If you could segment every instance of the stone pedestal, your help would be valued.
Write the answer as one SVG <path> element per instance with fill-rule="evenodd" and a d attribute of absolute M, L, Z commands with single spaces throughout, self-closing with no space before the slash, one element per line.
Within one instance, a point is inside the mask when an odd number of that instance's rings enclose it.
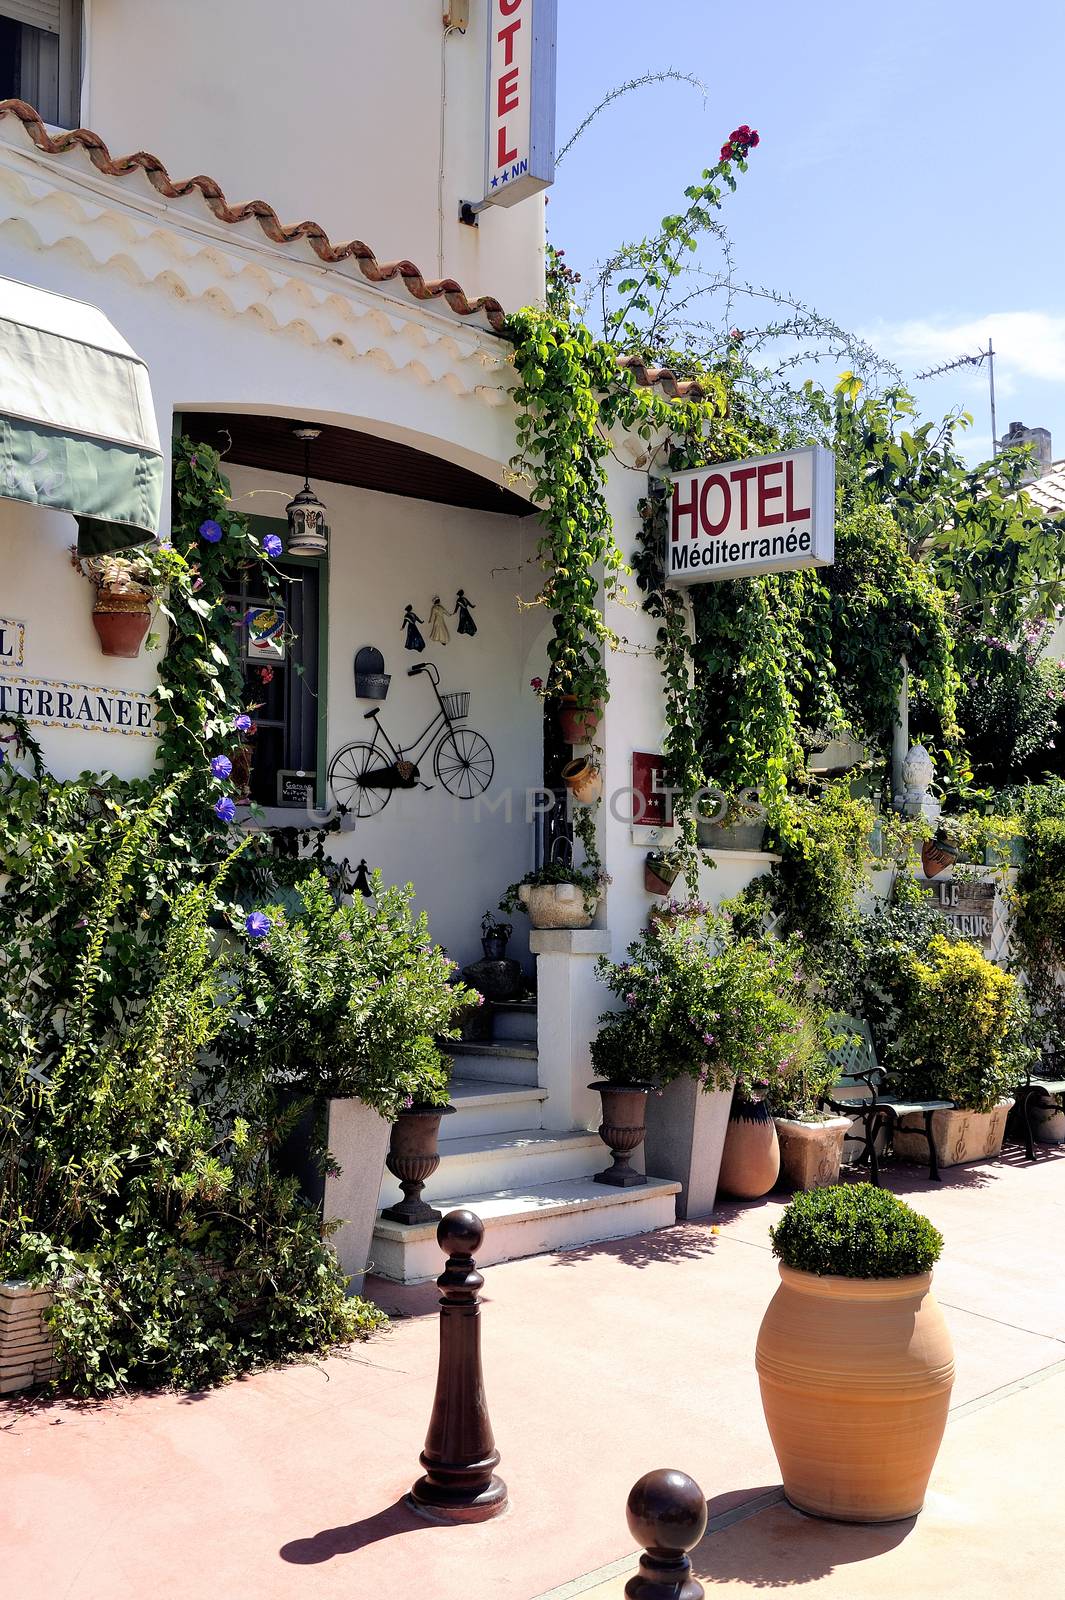
<path fill-rule="evenodd" d="M 595 976 L 596 960 L 610 952 L 611 940 L 606 929 L 534 929 L 530 934 L 530 949 L 537 959 L 537 1036 L 539 1084 L 550 1092 L 544 1107 L 544 1127 L 553 1129 L 596 1128 L 600 1119 L 599 1097 L 588 1085 L 591 1076 L 590 1045 L 598 1031 L 598 1018 L 609 1006 L 610 996 Z"/>

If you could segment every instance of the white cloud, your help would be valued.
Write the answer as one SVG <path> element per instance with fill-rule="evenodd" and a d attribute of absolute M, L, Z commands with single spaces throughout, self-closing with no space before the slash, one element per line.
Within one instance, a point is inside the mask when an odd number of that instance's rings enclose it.
<path fill-rule="evenodd" d="M 1005 396 L 1016 390 L 1018 377 L 1058 383 L 1065 382 L 1065 316 L 1036 311 L 1006 311 L 963 322 L 951 322 L 940 319 L 916 319 L 895 323 L 882 322 L 862 332 L 875 348 L 911 374 L 986 348 L 989 336 L 995 345 L 996 384 Z M 980 369 L 972 368 L 974 378 Z"/>

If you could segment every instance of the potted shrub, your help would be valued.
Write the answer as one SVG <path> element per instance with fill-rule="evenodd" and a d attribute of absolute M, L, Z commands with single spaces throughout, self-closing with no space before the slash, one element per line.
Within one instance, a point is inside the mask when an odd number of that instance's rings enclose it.
<path fill-rule="evenodd" d="M 600 1032 L 591 1045 L 591 1061 L 596 1078 L 590 1086 L 601 1094 L 602 1118 L 598 1133 L 613 1155 L 611 1167 L 596 1175 L 594 1181 L 612 1186 L 629 1187 L 646 1184 L 646 1175 L 631 1168 L 632 1155 L 644 1141 L 648 1097 L 655 1085 L 647 1063 L 654 1058 L 653 1026 L 636 1011 L 631 1009 L 621 1013 L 608 1013 L 601 1020 Z"/>
<path fill-rule="evenodd" d="M 888 1191 L 863 1182 L 814 1189 L 794 1197 L 771 1236 L 782 1280 L 758 1330 L 756 1359 L 763 1409 L 789 1501 L 804 1512 L 841 1521 L 880 1522 L 909 1518 L 920 1512 L 945 1426 L 955 1371 L 950 1335 L 931 1289 L 932 1268 L 942 1249 L 942 1237 L 930 1222 Z"/>
<path fill-rule="evenodd" d="M 426 914 L 412 915 L 413 887 L 385 886 L 379 873 L 373 873 L 371 899 L 356 894 L 351 905 L 337 906 L 325 878 L 317 870 L 298 884 L 299 908 L 291 913 L 276 905 L 248 917 L 249 943 L 233 966 L 232 981 L 241 994 L 238 1007 L 221 1037 L 219 1053 L 230 1076 L 264 1079 L 279 1100 L 313 1108 L 311 1152 L 324 1176 L 323 1210 L 326 1222 L 343 1219 L 334 1241 L 342 1268 L 357 1281 L 365 1271 L 390 1139 L 390 1126 L 405 1111 L 446 1105 L 448 1070 L 438 1040 L 455 1036 L 455 1017 L 481 997 L 453 980 L 454 964 L 430 941 Z"/>
<path fill-rule="evenodd" d="M 102 653 L 112 657 L 136 658 L 149 628 L 154 595 L 152 565 L 144 556 L 102 555 L 75 560 L 96 590 L 92 616 Z"/>
<path fill-rule="evenodd" d="M 1030 1052 L 1024 1041 L 1026 1009 L 1018 980 L 993 964 L 971 943 L 935 935 L 922 958 L 905 951 L 901 962 L 900 1026 L 885 1063 L 908 1073 L 909 1092 L 925 1097 L 953 1101 L 954 1109 L 933 1112 L 932 1133 L 941 1167 L 999 1155 L 1015 1087 L 1023 1079 Z M 904 1160 L 923 1160 L 926 1147 L 923 1137 L 915 1131 L 923 1119 L 904 1116 L 894 1138 L 895 1155 Z"/>
<path fill-rule="evenodd" d="M 602 890 L 609 881 L 601 869 L 594 867 L 579 869 L 567 864 L 552 861 L 528 873 L 518 882 L 510 885 L 499 903 L 499 910 L 511 913 L 520 909 L 526 911 L 534 929 L 577 929 L 589 927 L 593 920 Z"/>
<path fill-rule="evenodd" d="M 824 1103 L 833 1086 L 838 1070 L 827 1054 L 829 1035 L 823 1023 L 809 1014 L 803 1017 L 789 1070 L 771 1083 L 767 1097 L 778 1137 L 780 1157 L 780 1177 L 786 1187 L 797 1191 L 838 1183 L 845 1135 L 852 1124 L 849 1118 L 824 1113 Z"/>
<path fill-rule="evenodd" d="M 763 848 L 768 824 L 767 813 L 754 790 L 747 789 L 724 799 L 718 809 L 719 815 L 713 818 L 703 815 L 697 816 L 697 838 L 699 847 L 710 850 L 728 850 L 760 852 Z"/>
<path fill-rule="evenodd" d="M 483 955 L 486 960 L 498 961 L 506 958 L 507 946 L 513 931 L 512 924 L 496 918 L 490 908 L 484 914 L 481 921 L 481 939 Z"/>

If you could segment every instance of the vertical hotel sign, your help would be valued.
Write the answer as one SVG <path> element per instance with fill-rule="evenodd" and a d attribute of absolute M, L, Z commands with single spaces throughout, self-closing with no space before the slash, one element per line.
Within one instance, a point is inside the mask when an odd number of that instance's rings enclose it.
<path fill-rule="evenodd" d="M 510 206 L 550 185 L 554 181 L 557 0 L 486 0 L 488 16 L 487 146 L 484 204 Z"/>

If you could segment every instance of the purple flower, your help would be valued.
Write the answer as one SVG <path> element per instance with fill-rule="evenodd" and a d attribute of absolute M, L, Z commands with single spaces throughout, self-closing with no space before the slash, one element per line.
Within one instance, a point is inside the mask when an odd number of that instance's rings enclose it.
<path fill-rule="evenodd" d="M 271 921 L 264 913 L 257 911 L 249 914 L 245 921 L 245 929 L 248 936 L 253 939 L 265 938 L 271 929 Z"/>
<path fill-rule="evenodd" d="M 272 558 L 278 558 L 282 553 L 283 547 L 281 539 L 275 534 L 267 534 L 263 540 L 263 548 L 265 553 Z"/>
<path fill-rule="evenodd" d="M 232 773 L 232 763 L 229 758 L 223 755 L 218 755 L 211 760 L 210 769 L 212 776 L 220 780 L 228 779 Z"/>
<path fill-rule="evenodd" d="M 407 1095 L 402 1102 L 402 1109 L 409 1109 L 414 1105 L 413 1096 Z"/>
<path fill-rule="evenodd" d="M 220 541 L 223 536 L 223 531 L 218 522 L 212 519 L 207 519 L 200 526 L 198 531 L 201 538 L 209 543 L 214 544 Z"/>
<path fill-rule="evenodd" d="M 248 732 L 252 726 L 252 722 L 251 718 L 248 714 L 242 713 L 235 718 L 233 726 L 236 731 L 242 733 Z"/>
<path fill-rule="evenodd" d="M 625 1001 L 630 1007 L 636 1004 L 636 993 L 631 991 L 625 995 Z"/>
<path fill-rule="evenodd" d="M 219 799 L 215 804 L 213 809 L 219 820 L 228 824 L 234 821 L 236 814 L 236 807 L 233 800 L 227 796 Z"/>

